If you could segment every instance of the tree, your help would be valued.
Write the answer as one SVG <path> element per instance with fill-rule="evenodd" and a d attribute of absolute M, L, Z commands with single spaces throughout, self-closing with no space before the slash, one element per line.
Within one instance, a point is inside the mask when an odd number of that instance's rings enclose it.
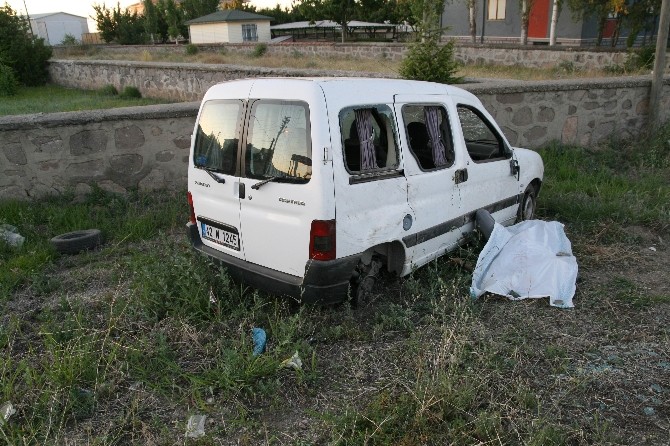
<path fill-rule="evenodd" d="M 164 16 L 156 5 L 152 0 L 143 0 L 144 10 L 144 26 L 146 34 L 151 38 L 152 42 L 157 42 L 155 41 L 163 42 L 167 41 L 168 35 L 168 27 Z"/>
<path fill-rule="evenodd" d="M 597 46 L 601 46 L 605 26 L 607 19 L 610 14 L 614 14 L 618 16 L 624 12 L 626 8 L 626 0 L 568 0 L 568 5 L 575 20 L 595 17 L 598 23 Z"/>
<path fill-rule="evenodd" d="M 183 16 L 185 21 L 191 20 L 197 18 L 216 12 L 219 4 L 219 0 L 185 0 L 181 2 L 180 6 L 183 12 Z"/>
<path fill-rule="evenodd" d="M 442 0 L 415 0 L 413 6 L 414 15 L 418 23 L 418 39 L 410 48 L 400 67 L 400 74 L 403 78 L 444 83 L 457 83 L 460 78 L 454 75 L 460 66 L 454 57 L 454 44 L 453 39 L 444 45 L 440 43 L 442 29 L 439 20 L 443 5 Z"/>
<path fill-rule="evenodd" d="M 94 20 L 95 20 L 102 39 L 107 43 L 114 42 L 124 45 L 145 43 L 146 39 L 144 17 L 137 15 L 137 13 L 130 13 L 127 9 L 122 11 L 119 2 L 115 9 L 108 9 L 104 3 L 101 5 L 92 5 L 96 14 Z"/>
<path fill-rule="evenodd" d="M 44 39 L 34 37 L 31 32 L 28 21 L 22 17 L 18 16 L 12 8 L 6 4 L 0 7 L 0 59 L 3 65 L 11 68 L 19 82 L 28 86 L 34 86 L 46 83 L 48 76 L 48 61 L 52 54 L 51 47 L 45 45 Z"/>
<path fill-rule="evenodd" d="M 466 0 L 469 12 L 469 30 L 472 44 L 476 43 L 476 0 Z"/>
<path fill-rule="evenodd" d="M 520 42 L 522 45 L 526 45 L 528 40 L 528 29 L 530 17 L 530 13 L 535 0 L 520 0 L 520 4 L 521 24 L 521 33 Z"/>

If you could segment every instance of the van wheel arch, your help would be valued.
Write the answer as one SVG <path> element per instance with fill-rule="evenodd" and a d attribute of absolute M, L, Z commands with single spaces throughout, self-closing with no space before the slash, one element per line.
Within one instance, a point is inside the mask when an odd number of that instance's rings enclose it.
<path fill-rule="evenodd" d="M 405 259 L 405 250 L 403 245 L 398 241 L 393 241 L 372 247 L 361 253 L 358 263 L 352 273 L 350 281 L 351 298 L 355 301 L 363 299 L 370 291 L 381 269 L 385 268 L 388 273 L 399 275 L 402 271 Z"/>

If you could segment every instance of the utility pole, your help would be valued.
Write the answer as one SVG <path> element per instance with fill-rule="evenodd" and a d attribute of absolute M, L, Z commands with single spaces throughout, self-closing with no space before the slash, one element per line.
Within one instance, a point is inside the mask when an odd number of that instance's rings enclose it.
<path fill-rule="evenodd" d="M 32 35 L 34 36 L 34 34 L 31 23 L 29 14 L 27 9 L 26 2 L 27 1 L 23 0 L 24 4 L 24 8 L 26 13 L 26 18 L 28 22 L 30 28 L 31 34 Z"/>
<path fill-rule="evenodd" d="M 663 77 L 665 69 L 665 64 L 668 35 L 670 23 L 670 0 L 662 0 L 661 12 L 657 37 L 655 59 L 651 86 L 649 108 L 649 118 L 648 127 L 652 130 L 656 129 L 660 123 L 660 106 L 663 87 Z"/>

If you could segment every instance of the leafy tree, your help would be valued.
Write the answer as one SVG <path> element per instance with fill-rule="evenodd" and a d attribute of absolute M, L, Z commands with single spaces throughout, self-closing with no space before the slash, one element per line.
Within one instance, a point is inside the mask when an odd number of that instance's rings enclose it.
<path fill-rule="evenodd" d="M 607 19 L 610 14 L 614 14 L 618 17 L 625 14 L 626 8 L 626 0 L 568 0 L 568 5 L 572 13 L 574 19 L 583 19 L 595 17 L 598 23 L 598 32 L 596 45 L 600 46 L 602 42 L 604 30 Z"/>
<path fill-rule="evenodd" d="M 411 46 L 406 57 L 402 62 L 400 69 L 400 74 L 403 78 L 444 83 L 456 83 L 461 79 L 455 75 L 460 66 L 454 57 L 454 44 L 453 40 L 445 44 L 440 43 L 442 31 L 439 20 L 443 5 L 441 0 L 415 0 L 413 6 L 414 15 L 417 20 L 419 33 L 417 41 Z"/>
<path fill-rule="evenodd" d="M 628 5 L 627 13 L 625 16 L 625 23 L 629 31 L 626 43 L 628 48 L 632 47 L 638 35 L 642 32 L 652 32 L 656 21 L 656 17 L 661 7 L 661 0 L 638 0 Z"/>
<path fill-rule="evenodd" d="M 104 3 L 101 5 L 92 5 L 96 14 L 94 19 L 103 40 L 108 43 L 115 42 L 123 45 L 144 43 L 146 40 L 144 17 L 139 16 L 135 13 L 130 13 L 127 9 L 122 11 L 118 2 L 116 8 L 109 10 Z"/>
<path fill-rule="evenodd" d="M 144 12 L 144 26 L 146 34 L 151 38 L 152 42 L 166 42 L 168 38 L 168 26 L 164 15 L 152 0 L 143 0 Z"/>
<path fill-rule="evenodd" d="M 168 35 L 177 42 L 179 37 L 188 36 L 188 27 L 183 23 L 185 22 L 183 10 L 176 4 L 175 0 L 159 0 L 158 7 L 163 13 L 168 27 Z"/>
<path fill-rule="evenodd" d="M 190 20 L 210 14 L 216 12 L 219 4 L 219 0 L 183 0 L 180 6 L 183 12 L 183 16 L 186 21 Z"/>
<path fill-rule="evenodd" d="M 259 14 L 267 16 L 272 17 L 272 24 L 274 25 L 299 21 L 306 19 L 300 15 L 297 8 L 293 7 L 289 9 L 288 7 L 282 8 L 280 4 L 278 4 L 273 8 L 266 8 L 256 9 L 255 12 Z"/>
<path fill-rule="evenodd" d="M 0 7 L 0 59 L 2 63 L 11 69 L 20 83 L 30 86 L 42 85 L 48 80 L 48 61 L 52 54 L 51 47 L 45 45 L 44 39 L 34 37 L 31 32 L 28 21 L 22 17 L 18 16 L 12 8 L 6 4 Z"/>

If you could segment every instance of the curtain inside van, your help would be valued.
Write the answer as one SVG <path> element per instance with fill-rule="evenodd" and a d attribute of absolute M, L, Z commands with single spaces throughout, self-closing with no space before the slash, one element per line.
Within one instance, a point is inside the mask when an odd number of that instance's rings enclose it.
<path fill-rule="evenodd" d="M 436 167 L 442 166 L 448 164 L 446 157 L 446 150 L 441 135 L 439 124 L 440 107 L 436 106 L 428 106 L 424 108 L 425 120 L 432 150 L 433 161 Z"/>
<path fill-rule="evenodd" d="M 377 162 L 373 138 L 374 138 L 372 126 L 372 114 L 371 109 L 356 109 L 355 111 L 357 132 L 359 137 L 360 143 L 361 169 L 363 171 L 378 168 Z"/>

